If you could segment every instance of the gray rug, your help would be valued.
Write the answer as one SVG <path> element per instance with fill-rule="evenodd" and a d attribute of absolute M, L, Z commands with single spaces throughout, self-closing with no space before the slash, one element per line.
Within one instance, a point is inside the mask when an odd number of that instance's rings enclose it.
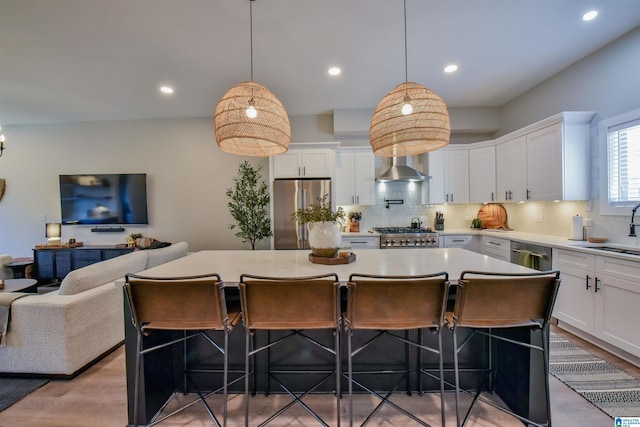
<path fill-rule="evenodd" d="M 30 378 L 4 378 L 0 377 L 0 411 L 5 409 L 40 387 L 47 383 L 50 379 Z"/>
<path fill-rule="evenodd" d="M 635 417 L 640 416 L 640 381 L 614 366 L 570 342 L 556 334 L 551 334 L 550 343 L 550 373 L 559 380 L 571 388 L 608 415 L 612 417 Z"/>

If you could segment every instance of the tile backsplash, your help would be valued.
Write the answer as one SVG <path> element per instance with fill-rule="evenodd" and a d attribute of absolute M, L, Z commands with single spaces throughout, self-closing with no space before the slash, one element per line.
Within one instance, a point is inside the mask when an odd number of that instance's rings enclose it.
<path fill-rule="evenodd" d="M 429 205 L 424 203 L 427 198 L 427 190 L 422 183 L 389 182 L 387 183 L 376 183 L 376 204 L 372 206 L 342 206 L 347 211 L 362 211 L 361 231 L 369 230 L 373 227 L 396 226 L 409 226 L 413 217 L 419 217 L 425 227 L 434 227 L 435 212 L 444 212 L 445 230 L 462 230 L 470 228 L 471 222 L 476 216 L 483 204 L 464 204 Z M 585 218 L 585 232 L 587 237 L 607 237 L 610 242 L 633 246 L 640 246 L 640 237 L 634 238 L 628 237 L 628 225 L 630 218 L 617 216 L 600 216 L 591 210 L 591 201 L 567 201 L 563 202 L 547 202 L 507 203 L 503 204 L 507 213 L 507 225 L 516 231 L 571 238 L 573 216 L 580 215 Z M 385 200 L 402 201 L 402 205 L 390 203 L 388 209 Z"/>

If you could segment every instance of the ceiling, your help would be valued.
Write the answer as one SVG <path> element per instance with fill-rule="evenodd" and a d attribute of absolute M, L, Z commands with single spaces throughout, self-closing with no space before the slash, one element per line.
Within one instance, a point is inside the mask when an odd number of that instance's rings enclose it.
<path fill-rule="evenodd" d="M 250 0 L 0 0 L 0 125 L 154 118 L 211 117 L 218 99 L 233 85 L 251 78 Z M 450 107 L 499 107 L 558 72 L 640 25 L 640 0 L 407 0 L 407 79 L 425 85 L 441 96 Z M 403 0 L 258 0 L 253 3 L 253 80 L 266 86 L 281 100 L 290 115 L 330 114 L 334 109 L 374 109 L 382 97 L 405 79 Z M 591 8 L 600 11 L 595 21 L 585 22 L 580 17 Z M 175 93 L 169 97 L 158 92 L 161 84 L 173 85 Z M 336 64 L 344 70 L 339 77 L 329 77 L 326 70 Z M 454 74 L 444 74 L 444 66 L 456 62 L 460 69 Z"/>

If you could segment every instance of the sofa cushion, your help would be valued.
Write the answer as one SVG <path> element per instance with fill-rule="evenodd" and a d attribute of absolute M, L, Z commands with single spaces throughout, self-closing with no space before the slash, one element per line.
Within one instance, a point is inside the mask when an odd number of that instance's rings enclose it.
<path fill-rule="evenodd" d="M 167 247 L 158 249 L 150 249 L 143 251 L 147 254 L 148 258 L 146 269 L 148 269 L 173 260 L 187 255 L 188 251 L 188 242 L 180 242 Z"/>
<path fill-rule="evenodd" d="M 146 252 L 139 251 L 131 253 L 106 260 L 84 267 L 71 271 L 63 280 L 60 286 L 59 295 L 73 295 L 122 278 L 128 273 L 135 273 L 144 270 L 147 263 L 147 257 Z"/>

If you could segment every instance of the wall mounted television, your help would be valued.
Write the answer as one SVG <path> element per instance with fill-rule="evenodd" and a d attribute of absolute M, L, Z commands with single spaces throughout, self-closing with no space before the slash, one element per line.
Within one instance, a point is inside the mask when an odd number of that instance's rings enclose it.
<path fill-rule="evenodd" d="M 147 183 L 146 174 L 140 173 L 133 174 L 85 174 L 59 175 L 62 224 L 71 225 L 130 224 L 148 224 L 147 193 Z"/>

